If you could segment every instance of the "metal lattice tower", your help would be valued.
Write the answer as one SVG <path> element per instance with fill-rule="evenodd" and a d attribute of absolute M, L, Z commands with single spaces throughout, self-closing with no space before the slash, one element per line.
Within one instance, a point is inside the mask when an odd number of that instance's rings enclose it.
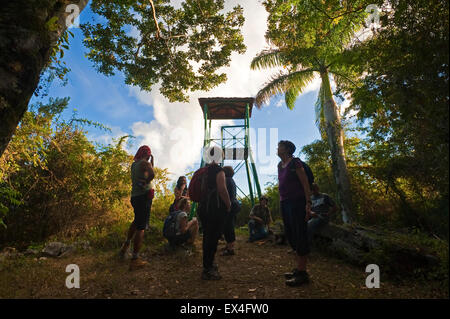
<path fill-rule="evenodd" d="M 219 146 L 225 154 L 224 159 L 220 165 L 223 166 L 225 161 L 232 161 L 235 174 L 245 165 L 249 191 L 249 197 L 253 206 L 255 205 L 255 194 L 258 198 L 262 195 L 257 172 L 250 146 L 249 133 L 249 120 L 251 116 L 254 98 L 226 98 L 219 97 L 215 98 L 199 98 L 199 102 L 203 112 L 204 118 L 204 139 L 203 148 L 210 146 Z M 235 125 L 221 126 L 221 136 L 215 138 L 211 137 L 211 124 L 213 120 L 229 120 L 227 119 L 240 120 L 244 123 Z M 195 214 L 196 207 L 195 203 L 192 205 L 191 216 Z M 237 189 L 243 196 L 247 196 L 237 184 Z M 202 158 L 200 167 L 204 167 L 206 163 Z"/>

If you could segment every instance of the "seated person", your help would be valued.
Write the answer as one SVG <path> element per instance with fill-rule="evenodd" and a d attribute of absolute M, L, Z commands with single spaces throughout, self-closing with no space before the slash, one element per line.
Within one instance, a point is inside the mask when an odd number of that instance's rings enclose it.
<path fill-rule="evenodd" d="M 248 224 L 250 236 L 248 241 L 251 242 L 262 239 L 267 238 L 269 234 L 269 226 L 272 222 L 272 218 L 268 206 L 267 207 L 268 201 L 267 197 L 263 196 L 260 199 L 260 203 L 254 206 L 251 211 L 249 216 L 250 220 Z"/>
<path fill-rule="evenodd" d="M 179 211 L 176 217 L 175 224 L 176 235 L 173 239 L 169 241 L 172 246 L 180 245 L 185 244 L 193 244 L 198 233 L 199 228 L 197 218 L 194 217 L 191 221 L 188 221 L 188 214 L 190 211 L 190 204 L 189 199 L 183 198 L 178 202 Z"/>
<path fill-rule="evenodd" d="M 336 212 L 338 208 L 335 203 L 330 196 L 324 193 L 320 193 L 319 186 L 315 183 L 313 183 L 312 186 L 311 203 L 312 201 L 311 210 L 311 218 L 308 222 L 308 228 L 307 233 L 309 242 L 311 245 L 314 234 L 321 230 L 324 226 L 328 224 L 330 215 Z"/>
<path fill-rule="evenodd" d="M 173 204 L 169 207 L 169 212 L 180 210 L 179 203 L 181 199 L 186 198 L 184 199 L 189 199 L 188 195 L 188 191 L 187 180 L 185 176 L 180 176 L 177 181 L 174 191 L 175 198 Z"/>

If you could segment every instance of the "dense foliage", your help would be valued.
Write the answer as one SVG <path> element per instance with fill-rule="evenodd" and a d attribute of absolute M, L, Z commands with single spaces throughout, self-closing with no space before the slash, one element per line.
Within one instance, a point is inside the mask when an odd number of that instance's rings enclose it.
<path fill-rule="evenodd" d="M 351 95 L 351 104 L 349 110 L 357 111 L 358 125 L 365 137 L 360 146 L 358 167 L 362 174 L 368 174 L 373 181 L 367 185 L 383 190 L 384 195 L 378 194 L 374 199 L 381 202 L 391 196 L 395 198 L 396 209 L 405 225 L 416 226 L 431 232 L 448 235 L 449 137 L 449 1 L 429 0 L 419 1 L 388 1 L 389 7 L 381 17 L 381 27 L 372 37 L 348 49 L 344 58 L 355 75 L 359 75 L 356 83 L 341 83 L 340 90 Z M 358 180 L 353 183 L 355 187 L 362 181 Z M 385 211 L 391 209 L 391 205 L 387 205 Z"/>
<path fill-rule="evenodd" d="M 132 210 L 128 202 L 131 187 L 129 170 L 133 159 L 123 148 L 126 136 L 109 145 L 95 144 L 89 141 L 83 128 L 86 124 L 102 125 L 74 117 L 68 121 L 62 120 L 59 115 L 67 107 L 68 99 L 51 100 L 49 104 L 36 104 L 25 115 L 12 140 L 0 161 L 0 215 L 3 225 L 0 229 L 1 243 L 13 242 L 20 244 L 43 240 L 54 234 L 74 235 L 96 225 L 107 225 L 120 219 L 132 220 Z M 167 169 L 156 168 L 155 188 L 158 197 L 155 201 L 154 212 L 166 212 L 172 196 L 167 188 L 168 176 Z"/>
<path fill-rule="evenodd" d="M 89 51 L 87 55 L 94 63 L 99 72 L 110 76 L 117 71 L 123 72 L 126 84 L 139 86 L 143 90 L 151 90 L 154 84 L 161 83 L 160 92 L 171 101 L 188 101 L 186 93 L 190 90 L 208 90 L 225 81 L 227 76 L 223 73 L 216 73 L 218 69 L 229 64 L 232 52 L 244 53 L 245 47 L 240 29 L 244 22 L 242 7 L 238 6 L 224 14 L 224 0 L 188 0 L 182 2 L 180 8 L 176 8 L 168 0 L 156 0 L 114 1 L 94 0 L 90 3 L 92 11 L 96 14 L 93 22 L 87 22 L 81 26 L 86 37 L 85 44 Z"/>

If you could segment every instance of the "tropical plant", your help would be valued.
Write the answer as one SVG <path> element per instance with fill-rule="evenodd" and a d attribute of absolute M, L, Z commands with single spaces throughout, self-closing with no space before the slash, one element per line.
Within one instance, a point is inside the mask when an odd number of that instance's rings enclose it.
<path fill-rule="evenodd" d="M 274 76 L 256 95 L 256 104 L 259 108 L 274 95 L 284 93 L 286 105 L 290 109 L 294 108 L 296 98 L 316 76 L 320 76 L 321 84 L 316 105 L 317 123 L 320 128 L 323 138 L 328 140 L 332 156 L 332 165 L 340 202 L 342 206 L 342 212 L 345 222 L 353 219 L 351 190 L 344 149 L 344 138 L 340 114 L 336 103 L 334 99 L 330 79 L 330 75 L 338 83 L 351 80 L 340 65 L 341 54 L 347 45 L 351 43 L 356 33 L 363 25 L 365 15 L 366 1 L 346 1 L 343 6 L 340 1 L 327 1 L 267 0 L 264 4 L 269 15 L 266 39 L 271 46 L 271 49 L 264 50 L 253 59 L 251 65 L 252 69 L 280 67 L 285 69 Z"/>
<path fill-rule="evenodd" d="M 244 22 L 242 7 L 237 6 L 228 11 L 224 11 L 224 0 L 185 0 L 178 9 L 167 0 L 138 0 L 126 1 L 92 0 L 89 6 L 94 13 L 93 20 L 81 25 L 85 37 L 85 44 L 89 51 L 87 56 L 102 74 L 111 75 L 118 71 L 124 73 L 125 83 L 150 91 L 157 83 L 162 94 L 171 100 L 186 101 L 186 92 L 193 90 L 207 90 L 226 80 L 226 74 L 218 72 L 220 68 L 228 65 L 233 52 L 244 53 L 245 47 L 240 29 Z M 46 69 L 53 68 L 52 76 L 63 77 L 68 69 L 57 60 L 68 46 L 68 34 L 67 29 L 75 15 L 74 8 L 81 13 L 88 4 L 89 0 L 18 0 L 5 2 L 0 13 L 0 68 L 1 72 L 0 99 L 0 156 L 2 155 L 19 123 L 26 111 L 31 97 L 36 90 L 40 90 L 39 81 Z"/>

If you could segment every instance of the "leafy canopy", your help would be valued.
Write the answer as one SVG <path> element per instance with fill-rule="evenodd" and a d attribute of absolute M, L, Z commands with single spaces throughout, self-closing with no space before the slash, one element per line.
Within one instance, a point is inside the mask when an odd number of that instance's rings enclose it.
<path fill-rule="evenodd" d="M 118 1 L 92 0 L 91 10 L 96 14 L 95 21 L 84 23 L 81 27 L 86 37 L 85 44 L 89 50 L 87 56 L 93 62 L 98 71 L 106 75 L 113 75 L 118 71 L 123 72 L 126 84 L 137 86 L 144 90 L 150 91 L 154 85 L 161 82 L 161 93 L 171 101 L 187 101 L 187 91 L 192 90 L 208 90 L 227 80 L 226 75 L 217 71 L 221 68 L 228 65 L 233 52 L 242 53 L 246 50 L 240 30 L 244 22 L 242 6 L 235 6 L 231 11 L 224 13 L 224 0 L 187 0 L 182 2 L 180 8 L 176 8 L 167 0 L 138 0 Z"/>
<path fill-rule="evenodd" d="M 287 106 L 292 109 L 296 98 L 314 77 L 317 72 L 326 75 L 331 72 L 337 81 L 348 77 L 339 66 L 342 52 L 351 44 L 356 34 L 362 27 L 367 14 L 365 11 L 368 1 L 327 1 L 283 0 L 266 0 L 264 4 L 269 14 L 266 38 L 271 47 L 263 51 L 253 60 L 251 65 L 253 69 L 277 67 L 281 67 L 285 69 L 272 77 L 263 89 L 258 93 L 256 101 L 258 106 L 269 100 L 271 96 L 284 92 Z M 320 105 L 323 105 L 323 96 L 319 94 Z"/>

